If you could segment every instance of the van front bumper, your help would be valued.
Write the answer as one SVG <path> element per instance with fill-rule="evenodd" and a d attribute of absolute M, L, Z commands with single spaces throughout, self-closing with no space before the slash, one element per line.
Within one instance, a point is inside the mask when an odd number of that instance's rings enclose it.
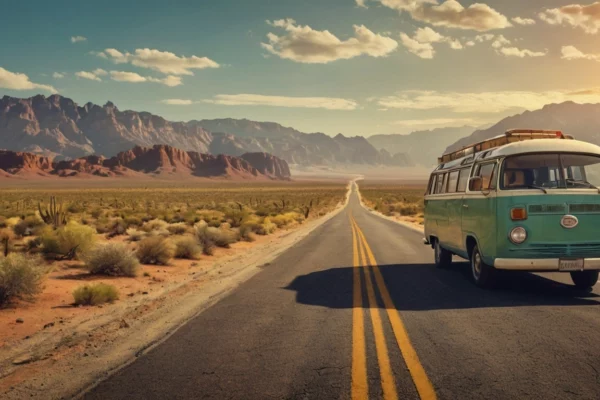
<path fill-rule="evenodd" d="M 543 259 L 516 259 L 496 258 L 494 262 L 494 268 L 502 270 L 511 270 L 534 271 L 559 271 L 559 258 Z M 584 258 L 584 270 L 600 270 L 600 258 Z"/>

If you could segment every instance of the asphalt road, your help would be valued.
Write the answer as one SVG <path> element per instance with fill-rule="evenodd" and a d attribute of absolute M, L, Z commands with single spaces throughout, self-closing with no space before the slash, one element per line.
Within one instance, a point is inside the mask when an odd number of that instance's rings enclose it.
<path fill-rule="evenodd" d="M 505 274 L 495 290 L 477 289 L 469 280 L 468 264 L 457 260 L 452 270 L 438 270 L 432 265 L 433 251 L 422 244 L 420 234 L 364 211 L 353 192 L 348 207 L 225 298 L 182 327 L 172 337 L 86 394 L 85 399 L 346 399 L 350 398 L 421 399 L 600 399 L 600 286 L 591 293 L 576 292 L 567 275 Z"/>

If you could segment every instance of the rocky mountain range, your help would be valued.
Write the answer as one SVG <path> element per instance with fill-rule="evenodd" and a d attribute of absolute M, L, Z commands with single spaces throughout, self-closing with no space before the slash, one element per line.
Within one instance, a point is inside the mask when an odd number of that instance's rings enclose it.
<path fill-rule="evenodd" d="M 270 153 L 293 164 L 311 165 L 354 164 L 382 164 L 395 165 L 409 162 L 405 156 L 377 150 L 363 137 L 346 137 L 341 134 L 331 137 L 322 133 L 305 133 L 273 123 L 231 119 L 172 122 L 151 113 L 126 110 L 121 112 L 111 101 L 102 106 L 90 103 L 80 106 L 70 99 L 59 95 L 37 96 L 23 99 L 5 96 L 0 101 L 0 148 L 49 156 L 59 159 L 68 159 L 91 155 L 110 157 L 136 146 L 150 147 L 157 144 L 163 144 L 184 150 L 201 153 L 237 156 L 250 152 Z"/>
<path fill-rule="evenodd" d="M 141 177 L 146 176 L 171 178 L 187 178 L 194 177 L 240 179 L 289 180 L 291 176 L 288 165 L 285 161 L 266 153 L 248 153 L 238 157 L 223 155 L 212 155 L 178 149 L 167 145 L 156 145 L 152 147 L 137 146 L 110 158 L 93 155 L 68 160 L 52 161 L 50 157 L 31 153 L 0 150 L 0 177 L 40 178 L 45 177 Z"/>
<path fill-rule="evenodd" d="M 600 145 L 600 104 L 578 104 L 571 101 L 558 104 L 549 104 L 538 110 L 526 112 L 506 118 L 486 130 L 477 130 L 470 135 L 458 140 L 449 146 L 446 151 L 453 151 L 474 143 L 503 134 L 509 129 L 542 129 L 561 130 L 567 134 L 573 135 L 576 139 Z"/>
<path fill-rule="evenodd" d="M 416 131 L 406 135 L 396 134 L 378 135 L 369 136 L 368 140 L 375 148 L 402 156 L 403 160 L 398 160 L 397 165 L 406 166 L 417 165 L 429 167 L 437 163 L 437 159 L 448 146 L 458 140 L 471 134 L 476 128 L 468 126 L 462 127 L 437 128 L 432 130 Z"/>

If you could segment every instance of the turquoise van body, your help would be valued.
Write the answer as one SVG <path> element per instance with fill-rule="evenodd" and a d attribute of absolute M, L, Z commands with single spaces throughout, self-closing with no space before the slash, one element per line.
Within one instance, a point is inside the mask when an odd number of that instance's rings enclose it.
<path fill-rule="evenodd" d="M 475 283 L 485 287 L 492 282 L 495 270 L 550 271 L 570 272 L 577 286 L 589 287 L 596 283 L 600 266 L 600 173 L 600 147 L 580 141 L 557 138 L 530 140 L 508 144 L 443 163 L 433 171 L 425 197 L 425 242 L 434 248 L 436 266 L 448 266 L 454 254 L 471 261 Z"/>

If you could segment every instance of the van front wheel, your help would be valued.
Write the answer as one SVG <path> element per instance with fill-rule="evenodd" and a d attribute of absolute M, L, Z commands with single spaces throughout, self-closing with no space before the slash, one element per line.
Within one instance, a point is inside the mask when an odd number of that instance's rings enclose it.
<path fill-rule="evenodd" d="M 487 288 L 492 287 L 494 283 L 496 270 L 491 266 L 485 263 L 477 245 L 475 245 L 472 250 L 471 255 L 471 264 L 472 276 L 474 283 L 478 286 L 483 288 Z"/>
<path fill-rule="evenodd" d="M 451 265 L 452 261 L 452 253 L 448 251 L 441 247 L 439 240 L 435 239 L 434 250 L 435 264 L 437 268 L 447 268 Z"/>
<path fill-rule="evenodd" d="M 579 271 L 571 272 L 571 276 L 572 280 L 577 288 L 584 289 L 590 289 L 597 283 L 599 276 L 599 271 L 595 270 L 596 271 L 591 270 L 589 271 Z"/>

